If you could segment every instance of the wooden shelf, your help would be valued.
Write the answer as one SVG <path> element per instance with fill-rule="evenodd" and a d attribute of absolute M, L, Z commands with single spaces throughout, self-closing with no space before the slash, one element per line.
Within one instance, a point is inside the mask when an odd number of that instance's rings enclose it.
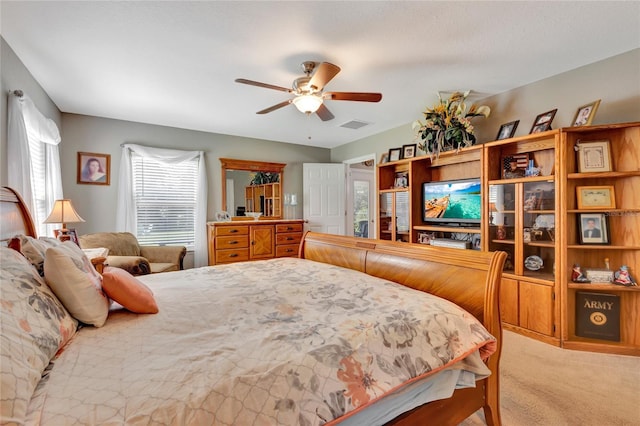
<path fill-rule="evenodd" d="M 612 292 L 619 291 L 623 291 L 640 292 L 640 286 L 627 286 L 605 283 L 575 283 L 571 282 L 566 285 L 570 289 L 588 291 L 608 291 Z"/>
<path fill-rule="evenodd" d="M 417 225 L 413 227 L 414 230 L 423 231 L 442 232 L 461 233 L 480 234 L 482 229 L 478 228 L 474 228 L 456 227 L 448 226 L 426 225 Z"/>
<path fill-rule="evenodd" d="M 537 176 L 517 178 L 507 179 L 492 180 L 487 183 L 490 185 L 501 185 L 513 183 L 518 183 L 541 182 L 554 182 L 555 178 L 554 174 L 549 176 Z"/>
<path fill-rule="evenodd" d="M 623 171 L 601 172 L 577 173 L 568 173 L 567 178 L 570 179 L 590 179 L 595 178 L 599 179 L 616 178 L 622 178 L 629 177 L 640 176 L 640 170 L 638 171 Z"/>
<path fill-rule="evenodd" d="M 634 246 L 612 245 L 596 245 L 590 244 L 586 245 L 568 244 L 567 249 L 593 250 L 640 250 L 640 246 Z"/>

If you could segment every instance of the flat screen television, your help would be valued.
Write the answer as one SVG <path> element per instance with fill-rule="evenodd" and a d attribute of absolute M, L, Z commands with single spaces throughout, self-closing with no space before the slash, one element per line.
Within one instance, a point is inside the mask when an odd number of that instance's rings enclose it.
<path fill-rule="evenodd" d="M 480 179 L 466 179 L 464 180 L 458 180 L 431 182 L 425 182 L 422 186 L 422 208 L 424 222 L 433 222 L 442 224 L 463 225 L 468 225 L 479 224 L 481 217 L 481 186 Z"/>

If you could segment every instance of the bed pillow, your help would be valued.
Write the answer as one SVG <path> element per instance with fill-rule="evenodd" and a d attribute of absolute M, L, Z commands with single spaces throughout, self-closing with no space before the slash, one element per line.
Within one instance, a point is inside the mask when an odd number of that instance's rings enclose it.
<path fill-rule="evenodd" d="M 24 424 L 28 403 L 48 363 L 75 333 L 78 324 L 52 292 L 28 260 L 17 251 L 4 247 L 0 247 L 0 376 L 1 381 L 0 396 L 0 424 L 12 423 Z"/>
<path fill-rule="evenodd" d="M 83 323 L 101 327 L 105 322 L 108 315 L 110 302 L 102 290 L 101 277 L 83 252 L 74 242 L 66 241 L 57 246 L 47 249 L 44 264 L 45 279 L 53 291 L 71 314 L 75 318 Z"/>
<path fill-rule="evenodd" d="M 60 242 L 57 239 L 49 237 L 41 237 L 38 239 L 30 236 L 22 235 L 17 235 L 14 240 L 18 239 L 17 249 L 21 252 L 23 256 L 27 258 L 36 268 L 40 276 L 44 276 L 44 261 L 47 248 L 59 246 Z"/>
<path fill-rule="evenodd" d="M 131 312 L 143 314 L 154 314 L 158 312 L 158 307 L 152 292 L 148 287 L 124 269 L 113 267 L 105 267 L 102 276 L 103 276 L 102 287 L 107 296 L 115 301 Z"/>

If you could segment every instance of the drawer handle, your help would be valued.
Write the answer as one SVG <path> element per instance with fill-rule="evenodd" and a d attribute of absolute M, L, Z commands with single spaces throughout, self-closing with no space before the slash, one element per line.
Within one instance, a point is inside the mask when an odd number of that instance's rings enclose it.
<path fill-rule="evenodd" d="M 294 240 L 294 238 L 292 237 L 287 237 L 286 239 L 287 241 Z"/>
<path fill-rule="evenodd" d="M 238 244 L 238 241 L 234 240 L 233 241 L 229 241 L 228 244 L 231 245 Z"/>
<path fill-rule="evenodd" d="M 229 257 L 232 258 L 236 257 L 239 255 L 236 253 L 232 253 L 234 254 L 230 254 Z"/>
<path fill-rule="evenodd" d="M 287 230 L 293 230 L 293 228 L 291 227 L 287 227 Z"/>
<path fill-rule="evenodd" d="M 286 252 L 289 253 L 293 251 L 292 249 L 287 249 Z"/>
<path fill-rule="evenodd" d="M 232 233 L 236 233 L 239 231 L 236 229 L 230 229 L 229 232 Z"/>

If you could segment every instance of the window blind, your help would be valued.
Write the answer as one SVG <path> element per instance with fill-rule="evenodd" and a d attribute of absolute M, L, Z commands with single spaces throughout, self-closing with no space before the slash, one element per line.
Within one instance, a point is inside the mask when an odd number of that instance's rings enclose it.
<path fill-rule="evenodd" d="M 189 249 L 193 249 L 195 240 L 195 228 L 198 163 L 197 159 L 173 165 L 163 164 L 132 152 L 132 171 L 134 183 L 134 197 L 137 213 L 137 238 L 141 245 L 184 245 Z"/>

